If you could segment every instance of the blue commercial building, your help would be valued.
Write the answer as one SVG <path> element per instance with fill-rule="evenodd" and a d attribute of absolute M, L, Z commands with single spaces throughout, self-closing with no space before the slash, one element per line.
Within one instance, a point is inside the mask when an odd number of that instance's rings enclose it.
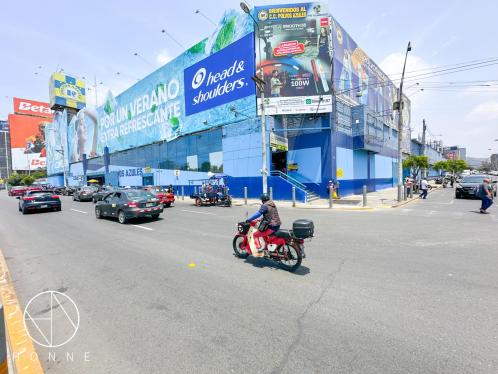
<path fill-rule="evenodd" d="M 173 185 L 189 193 L 205 179 L 214 174 L 223 174 L 233 196 L 242 197 L 246 186 L 250 197 L 260 196 L 262 189 L 262 131 L 260 109 L 265 104 L 268 184 L 272 188 L 275 199 L 290 199 L 294 186 L 298 200 L 308 201 L 319 196 L 326 197 L 326 185 L 330 180 L 339 181 L 341 195 L 359 193 L 365 184 L 372 191 L 396 185 L 398 130 L 397 111 L 393 111 L 393 103 L 397 98 L 397 89 L 391 81 L 345 31 L 321 3 L 308 3 L 255 8 L 253 14 L 258 21 L 257 27 L 248 15 L 233 11 L 226 12 L 215 33 L 187 50 L 176 58 L 117 96 L 109 93 L 103 106 L 95 110 L 83 109 L 75 115 L 59 113 L 47 131 L 47 150 L 49 183 L 63 185 L 65 173 L 69 185 L 80 185 L 93 178 L 103 183 L 122 186 Z M 263 77 L 265 97 L 263 101 L 251 77 Z M 409 118 L 409 100 L 405 96 L 403 103 L 405 118 Z M 65 153 L 56 152 L 62 143 Z M 410 153 L 409 142 L 404 151 Z"/>

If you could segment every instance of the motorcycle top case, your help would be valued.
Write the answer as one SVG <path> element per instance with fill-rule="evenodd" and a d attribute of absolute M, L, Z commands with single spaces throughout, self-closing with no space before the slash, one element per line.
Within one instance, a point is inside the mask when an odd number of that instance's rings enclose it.
<path fill-rule="evenodd" d="M 309 238 L 314 236 L 314 225 L 313 221 L 304 219 L 300 219 L 293 222 L 293 230 L 294 236 L 298 238 L 303 239 Z"/>

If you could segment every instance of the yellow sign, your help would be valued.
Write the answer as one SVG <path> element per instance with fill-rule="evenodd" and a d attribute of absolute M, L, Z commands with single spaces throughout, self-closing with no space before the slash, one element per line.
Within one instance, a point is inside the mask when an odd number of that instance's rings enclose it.
<path fill-rule="evenodd" d="M 84 108 L 86 105 L 86 97 L 85 82 L 79 79 L 72 77 L 60 72 L 56 72 L 50 77 L 49 86 L 50 103 L 52 107 L 65 107 L 79 110 Z"/>
<path fill-rule="evenodd" d="M 336 177 L 339 178 L 343 178 L 344 176 L 344 170 L 341 168 L 337 168 L 336 173 Z"/>
<path fill-rule="evenodd" d="M 151 169 L 152 170 L 150 166 L 148 166 L 144 168 L 144 173 L 151 173 Z"/>

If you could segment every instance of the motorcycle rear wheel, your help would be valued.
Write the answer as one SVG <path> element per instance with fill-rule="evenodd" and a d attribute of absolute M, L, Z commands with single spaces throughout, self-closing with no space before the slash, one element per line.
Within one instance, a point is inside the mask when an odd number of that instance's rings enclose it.
<path fill-rule="evenodd" d="M 300 249 L 298 245 L 294 243 L 287 243 L 277 249 L 278 253 L 282 255 L 286 252 L 289 259 L 285 260 L 286 259 L 279 259 L 280 266 L 285 270 L 290 272 L 294 272 L 300 267 L 302 260 L 302 254 Z"/>
<path fill-rule="evenodd" d="M 234 237 L 233 242 L 233 249 L 236 256 L 240 258 L 246 258 L 250 255 L 249 254 L 244 248 L 241 248 L 244 242 L 244 237 L 238 235 Z"/>

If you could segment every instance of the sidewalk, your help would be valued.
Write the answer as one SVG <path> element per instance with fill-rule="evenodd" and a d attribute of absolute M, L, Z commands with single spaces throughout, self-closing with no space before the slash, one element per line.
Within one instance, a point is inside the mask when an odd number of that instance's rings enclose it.
<path fill-rule="evenodd" d="M 334 199 L 332 209 L 337 210 L 367 210 L 393 208 L 407 204 L 418 199 L 418 194 L 414 194 L 413 197 L 398 203 L 397 198 L 397 186 L 385 189 L 378 191 L 367 193 L 367 206 L 363 207 L 363 195 L 352 195 L 344 197 L 340 199 Z M 319 199 L 307 204 L 296 202 L 296 208 L 303 209 L 329 209 L 329 201 L 326 199 Z M 259 199 L 248 199 L 247 205 L 256 206 L 262 205 Z M 286 207 L 292 207 L 292 201 L 278 201 L 279 206 Z M 233 199 L 233 205 L 238 206 L 244 206 L 244 199 Z M 431 193 L 437 190 L 441 186 L 435 186 L 428 192 Z"/>

